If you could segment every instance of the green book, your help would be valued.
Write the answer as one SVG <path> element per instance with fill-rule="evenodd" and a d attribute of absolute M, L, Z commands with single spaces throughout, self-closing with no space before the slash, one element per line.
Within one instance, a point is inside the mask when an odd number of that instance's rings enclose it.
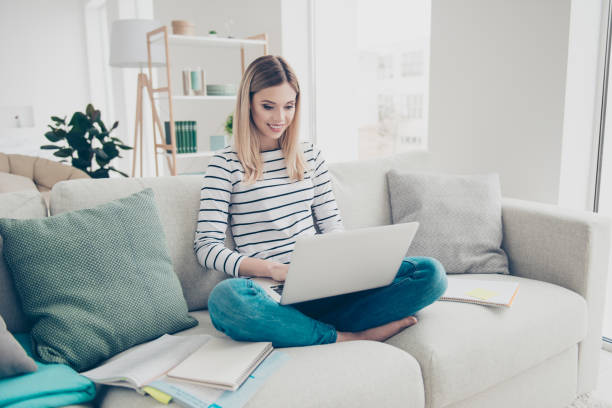
<path fill-rule="evenodd" d="M 196 152 L 198 151 L 197 146 L 197 121 L 193 121 L 193 151 Z"/>
<path fill-rule="evenodd" d="M 192 150 L 194 153 L 198 151 L 198 123 L 194 119 L 193 124 L 193 128 L 191 133 L 191 137 L 193 150 Z"/>
<path fill-rule="evenodd" d="M 179 121 L 177 122 L 178 128 L 177 147 L 178 153 L 184 153 L 184 136 L 185 132 L 184 127 L 184 121 Z"/>
<path fill-rule="evenodd" d="M 165 141 L 167 145 L 170 145 L 171 144 L 170 123 L 169 121 L 165 121 L 164 123 L 165 135 Z M 167 153 L 171 153 L 171 150 L 169 149 L 166 150 Z"/>
<path fill-rule="evenodd" d="M 193 128 L 192 121 L 187 121 L 187 129 L 186 140 L 187 152 L 191 153 L 193 152 L 192 139 L 192 134 Z"/>

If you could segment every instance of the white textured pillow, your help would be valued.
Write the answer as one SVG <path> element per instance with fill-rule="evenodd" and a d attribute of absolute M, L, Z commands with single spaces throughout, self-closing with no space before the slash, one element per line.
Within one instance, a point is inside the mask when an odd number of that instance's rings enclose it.
<path fill-rule="evenodd" d="M 391 169 L 387 174 L 393 223 L 400 223 L 418 221 L 421 225 L 406 256 L 426 256 L 436 258 L 442 263 L 449 274 L 466 273 L 490 273 L 509 274 L 507 255 L 501 248 L 502 236 L 501 195 L 498 174 L 465 176 L 400 172 Z"/>

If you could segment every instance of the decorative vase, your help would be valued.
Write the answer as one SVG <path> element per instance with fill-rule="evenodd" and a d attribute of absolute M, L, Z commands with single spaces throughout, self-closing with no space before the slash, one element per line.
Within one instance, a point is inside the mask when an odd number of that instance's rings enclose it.
<path fill-rule="evenodd" d="M 211 135 L 210 138 L 210 150 L 213 151 L 219 150 L 224 148 L 226 144 L 226 142 L 225 135 Z"/>

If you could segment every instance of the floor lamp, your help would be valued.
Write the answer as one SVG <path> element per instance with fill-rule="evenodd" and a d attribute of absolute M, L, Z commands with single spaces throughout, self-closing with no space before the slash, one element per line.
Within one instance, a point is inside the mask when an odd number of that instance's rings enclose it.
<path fill-rule="evenodd" d="M 160 23 L 154 20 L 136 19 L 126 19 L 113 21 L 111 33 L 111 43 L 110 66 L 124 68 L 139 68 L 137 83 L 136 109 L 133 152 L 132 177 L 135 177 L 138 155 L 140 160 L 140 177 L 143 176 L 143 107 L 144 88 L 147 90 L 150 101 L 154 104 L 151 82 L 146 73 L 143 72 L 143 68 L 148 66 L 148 58 L 146 33 L 161 27 Z M 160 46 L 152 46 L 152 67 L 159 67 L 165 66 L 163 50 Z M 154 143 L 153 152 L 157 154 Z"/>

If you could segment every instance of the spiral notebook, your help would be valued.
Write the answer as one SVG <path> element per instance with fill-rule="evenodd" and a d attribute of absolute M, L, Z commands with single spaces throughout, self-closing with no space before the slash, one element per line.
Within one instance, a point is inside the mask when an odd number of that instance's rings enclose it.
<path fill-rule="evenodd" d="M 469 279 L 447 276 L 448 286 L 446 292 L 439 300 L 446 301 L 464 302 L 489 306 L 507 307 L 511 306 L 517 294 L 519 285 L 519 282 L 491 280 Z"/>
<path fill-rule="evenodd" d="M 266 357 L 272 352 L 273 348 L 271 342 L 239 342 L 228 339 L 223 339 L 212 337 L 207 343 L 194 352 L 182 362 L 168 372 L 167 377 L 220 389 L 233 391 L 237 390 L 240 386 Z"/>

